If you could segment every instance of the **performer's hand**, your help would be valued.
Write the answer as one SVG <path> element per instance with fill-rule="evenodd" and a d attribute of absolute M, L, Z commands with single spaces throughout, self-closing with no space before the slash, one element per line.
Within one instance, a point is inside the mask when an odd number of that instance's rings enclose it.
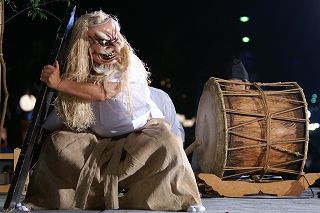
<path fill-rule="evenodd" d="M 118 82 L 107 82 L 105 83 L 104 84 L 104 88 L 106 93 L 107 99 L 111 99 L 112 98 L 118 94 L 120 90 L 120 83 Z"/>
<path fill-rule="evenodd" d="M 59 85 L 61 81 L 59 65 L 58 61 L 55 61 L 53 66 L 51 65 L 45 65 L 42 70 L 41 75 L 41 76 L 40 80 L 46 83 L 48 87 L 55 89 L 58 89 Z"/>

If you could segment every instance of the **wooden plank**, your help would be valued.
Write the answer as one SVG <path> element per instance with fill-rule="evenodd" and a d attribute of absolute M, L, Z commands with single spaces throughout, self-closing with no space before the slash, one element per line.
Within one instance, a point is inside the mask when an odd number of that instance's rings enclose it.
<path fill-rule="evenodd" d="M 5 159 L 14 159 L 14 154 L 12 153 L 0 153 L 0 159 L 4 160 Z"/>
<path fill-rule="evenodd" d="M 221 180 L 220 178 L 213 174 L 199 173 L 201 174 L 196 175 L 209 186 L 217 193 L 222 196 L 229 197 L 242 197 L 250 195 L 262 195 L 285 196 L 298 196 L 304 192 L 309 186 L 309 184 L 312 185 L 316 180 L 320 178 L 320 173 L 308 173 L 303 175 L 297 180 L 289 180 L 275 181 L 256 183 L 258 182 L 251 182 L 235 180 Z"/>
<path fill-rule="evenodd" d="M 11 184 L 7 184 L 3 185 L 0 185 L 0 192 L 3 193 L 7 193 L 9 189 L 10 185 Z"/>

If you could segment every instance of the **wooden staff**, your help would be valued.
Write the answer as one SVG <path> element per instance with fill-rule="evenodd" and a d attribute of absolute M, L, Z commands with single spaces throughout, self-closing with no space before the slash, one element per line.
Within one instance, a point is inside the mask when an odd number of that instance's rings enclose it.
<path fill-rule="evenodd" d="M 35 149 L 35 145 L 39 144 L 42 137 L 43 132 L 42 125 L 47 116 L 53 95 L 53 91 L 47 87 L 45 83 L 41 82 L 40 88 L 38 92 L 36 103 L 33 111 L 32 118 L 31 122 L 28 128 L 26 136 L 22 145 L 21 150 L 11 183 L 3 208 L 6 212 L 10 208 L 14 208 L 19 201 L 30 167 Z M 76 6 L 70 5 L 68 8 L 63 21 L 58 29 L 55 44 L 49 58 L 49 64 L 54 64 L 58 57 L 63 43 L 66 38 L 68 33 L 71 29 L 73 25 Z"/>

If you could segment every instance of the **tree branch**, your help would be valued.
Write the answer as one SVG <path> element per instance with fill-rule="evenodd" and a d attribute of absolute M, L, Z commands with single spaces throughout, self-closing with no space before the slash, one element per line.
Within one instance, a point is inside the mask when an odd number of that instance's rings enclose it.
<path fill-rule="evenodd" d="M 30 10 L 33 6 L 31 6 L 33 5 L 29 6 L 16 13 L 16 14 L 8 18 L 8 19 L 1 23 L 0 24 L 1 25 L 6 23 L 12 19 L 26 11 Z M 58 0 L 53 0 L 51 1 L 50 1 L 39 4 L 39 6 L 45 6 L 52 3 L 60 1 Z M 60 19 L 52 13 L 46 10 L 43 10 L 46 12 L 51 15 L 55 18 L 59 20 L 61 23 L 61 19 Z"/>
<path fill-rule="evenodd" d="M 58 17 L 49 11 L 47 10 L 42 10 L 45 12 L 57 19 L 61 22 L 63 21 Z"/>

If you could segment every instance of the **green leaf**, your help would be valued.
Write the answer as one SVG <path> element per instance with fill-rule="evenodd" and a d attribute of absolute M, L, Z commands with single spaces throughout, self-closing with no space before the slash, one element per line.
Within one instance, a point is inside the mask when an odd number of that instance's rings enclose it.
<path fill-rule="evenodd" d="M 29 10 L 27 15 L 28 15 L 29 18 L 33 13 L 33 11 L 31 10 Z"/>
<path fill-rule="evenodd" d="M 32 18 L 33 21 L 37 15 L 37 13 L 33 13 Z"/>
<path fill-rule="evenodd" d="M 47 18 L 46 14 L 42 13 L 40 13 L 40 19 L 44 19 L 47 20 Z"/>

